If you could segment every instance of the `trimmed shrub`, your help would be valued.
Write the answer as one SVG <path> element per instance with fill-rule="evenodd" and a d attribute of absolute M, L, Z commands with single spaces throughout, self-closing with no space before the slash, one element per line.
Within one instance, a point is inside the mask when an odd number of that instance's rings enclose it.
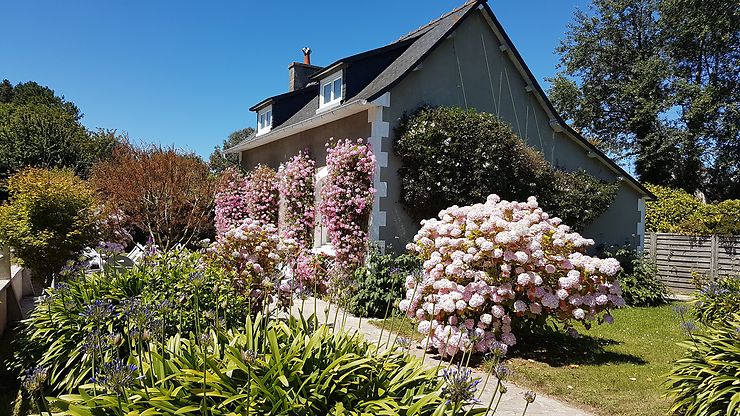
<path fill-rule="evenodd" d="M 28 168 L 11 177 L 8 183 L 10 202 L 0 207 L 0 241 L 14 248 L 16 256 L 38 276 L 49 282 L 54 274 L 60 272 L 67 261 L 73 258 L 87 246 L 96 244 L 98 236 L 98 230 L 95 212 L 97 205 L 94 191 L 83 181 L 77 177 L 70 170 Z"/>
<path fill-rule="evenodd" d="M 516 136 L 508 124 L 491 114 L 457 108 L 434 107 L 422 107 L 413 114 L 404 117 L 399 127 L 394 148 L 404 164 L 399 172 L 402 180 L 401 201 L 411 216 L 418 220 L 434 217 L 440 210 L 453 205 L 470 205 L 483 200 L 489 195 L 494 193 L 508 200 L 524 200 L 533 194 L 544 208 L 560 217 L 567 223 L 579 229 L 598 217 L 613 201 L 618 185 L 605 183 L 583 172 L 569 173 L 557 171 L 540 153 Z"/>
<path fill-rule="evenodd" d="M 404 284 L 406 276 L 420 270 L 420 263 L 415 257 L 408 255 L 395 256 L 388 254 L 382 254 L 377 250 L 371 250 L 368 259 L 365 264 L 354 272 L 353 279 L 355 286 L 348 307 L 348 311 L 356 316 L 378 318 L 382 318 L 391 313 L 395 303 L 403 297 L 405 292 Z"/>
<path fill-rule="evenodd" d="M 208 166 L 197 156 L 180 152 L 176 149 L 157 146 L 136 147 L 130 144 L 124 144 L 115 148 L 112 160 L 97 163 L 92 170 L 91 182 L 98 191 L 102 201 L 110 205 L 111 212 L 121 212 L 139 235 L 151 238 L 158 246 L 167 248 L 179 243 L 187 245 L 213 231 L 213 208 L 216 179 L 211 176 Z"/>
<path fill-rule="evenodd" d="M 246 179 L 236 167 L 228 167 L 220 175 L 215 195 L 215 225 L 217 236 L 221 236 L 233 228 L 241 224 L 247 216 L 247 192 Z"/>
<path fill-rule="evenodd" d="M 740 200 L 728 200 L 713 204 L 705 204 L 683 190 L 648 184 L 645 186 L 659 198 L 646 203 L 646 229 L 650 231 L 696 235 L 708 235 L 712 234 L 729 235 L 740 234 Z"/>
<path fill-rule="evenodd" d="M 727 317 L 736 312 L 740 304 L 740 276 L 736 277 L 724 277 L 720 278 L 715 281 L 705 281 L 697 292 L 694 304 L 693 313 L 697 321 L 705 325 L 721 324 Z"/>
<path fill-rule="evenodd" d="M 279 211 L 279 196 L 277 172 L 268 166 L 260 164 L 247 174 L 247 191 L 246 196 L 247 208 L 247 213 L 250 218 L 258 220 L 263 223 L 268 224 L 278 225 Z"/>
<path fill-rule="evenodd" d="M 600 259 L 583 254 L 594 242 L 570 231 L 568 227 L 539 208 L 535 197 L 530 197 L 526 203 L 501 201 L 497 195 L 490 195 L 484 204 L 462 207 L 454 206 L 440 212 L 439 219 L 426 220 L 408 248 L 423 260 L 421 279 L 410 275 L 406 280 L 407 293 L 399 308 L 409 316 L 418 320 L 418 331 L 425 336 L 423 346 L 436 348 L 443 355 L 455 355 L 459 350 L 485 352 L 501 342 L 511 347 L 517 341 L 511 327 L 533 322 L 542 324 L 549 315 L 555 317 L 573 332 L 572 322 L 580 322 L 588 329 L 593 322 L 612 321 L 609 309 L 624 306 L 619 283 L 615 278 L 621 267 L 615 258 Z"/>
<path fill-rule="evenodd" d="M 689 331 L 690 340 L 681 344 L 688 350 L 686 356 L 676 361 L 666 380 L 668 398 L 673 400 L 670 414 L 693 415 L 736 415 L 740 409 L 740 375 L 740 315 L 725 315 L 725 322 L 712 327 L 708 327 L 705 333 L 693 333 Z M 690 324 L 685 325 L 685 329 L 692 329 Z"/>

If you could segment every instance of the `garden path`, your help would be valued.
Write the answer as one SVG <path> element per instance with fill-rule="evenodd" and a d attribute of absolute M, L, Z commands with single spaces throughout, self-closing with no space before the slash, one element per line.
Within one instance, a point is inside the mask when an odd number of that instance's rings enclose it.
<path fill-rule="evenodd" d="M 332 305 L 329 311 L 328 321 L 324 310 L 330 305 L 322 300 L 310 297 L 302 304 L 300 300 L 294 304 L 293 311 L 294 316 L 301 316 L 301 307 L 303 307 L 303 317 L 308 317 L 313 314 L 315 310 L 320 322 L 336 322 L 336 327 L 341 327 L 350 332 L 358 330 L 369 342 L 378 342 L 382 334 L 381 347 L 393 343 L 395 335 L 389 333 L 387 327 L 384 331 L 370 323 L 367 319 L 361 319 L 337 309 L 336 305 Z M 529 406 L 526 416 L 592 416 L 592 414 L 538 393 L 536 400 Z M 495 416 L 521 416 L 525 405 L 524 394 L 526 390 L 519 387 L 510 382 L 506 382 L 508 392 L 503 396 Z M 496 387 L 495 377 L 491 376 L 480 398 L 482 405 L 487 406 Z M 426 354 L 423 361 L 430 367 L 439 367 L 439 356 Z M 410 353 L 422 357 L 423 351 L 417 348 L 411 348 Z M 485 380 L 486 374 L 479 371 L 474 371 L 474 376 Z M 447 362 L 441 364 L 446 367 Z M 482 381 L 479 387 L 483 386 Z"/>

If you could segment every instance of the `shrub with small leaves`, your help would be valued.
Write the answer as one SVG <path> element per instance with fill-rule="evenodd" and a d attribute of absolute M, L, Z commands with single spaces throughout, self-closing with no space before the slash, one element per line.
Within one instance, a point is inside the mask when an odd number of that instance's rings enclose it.
<path fill-rule="evenodd" d="M 382 254 L 376 249 L 372 249 L 365 264 L 354 272 L 353 279 L 354 287 L 348 308 L 349 312 L 357 316 L 379 318 L 383 318 L 393 311 L 388 309 L 396 302 L 402 299 L 405 293 L 404 283 L 407 275 L 420 271 L 421 264 L 416 257 L 407 254 L 396 257 L 389 254 Z"/>
<path fill-rule="evenodd" d="M 646 256 L 640 254 L 630 247 L 621 247 L 614 251 L 614 253 L 607 253 L 608 256 L 612 256 L 618 259 L 623 266 L 623 268 L 617 276 L 622 292 L 622 297 L 627 305 L 640 307 L 649 306 L 654 306 L 665 304 L 668 300 L 669 290 L 663 281 L 659 279 L 656 265 Z"/>
<path fill-rule="evenodd" d="M 94 191 L 70 170 L 28 168 L 11 177 L 7 183 L 11 201 L 0 207 L 0 242 L 14 248 L 16 256 L 37 275 L 49 281 L 54 274 L 60 272 L 68 260 L 75 258 L 82 249 L 97 242 L 99 232 L 96 215 L 97 205 Z"/>

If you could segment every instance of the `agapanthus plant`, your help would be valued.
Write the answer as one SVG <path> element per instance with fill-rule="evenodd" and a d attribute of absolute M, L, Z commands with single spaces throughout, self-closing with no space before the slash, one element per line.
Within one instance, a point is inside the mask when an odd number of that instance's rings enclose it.
<path fill-rule="evenodd" d="M 280 222 L 281 234 L 286 238 L 293 239 L 301 250 L 309 250 L 313 244 L 313 238 L 315 214 L 314 203 L 315 198 L 314 189 L 315 161 L 307 154 L 302 151 L 280 167 L 279 172 L 279 188 L 280 196 L 283 206 L 283 213 Z"/>
<path fill-rule="evenodd" d="M 625 305 L 615 276 L 620 269 L 619 261 L 612 258 L 601 259 L 585 255 L 584 251 L 595 243 L 572 231 L 557 218 L 552 218 L 540 208 L 533 196 L 526 202 L 501 201 L 497 195 L 491 195 L 484 204 L 462 207 L 454 206 L 440 212 L 439 218 L 423 221 L 421 229 L 407 248 L 423 260 L 423 274 L 420 279 L 407 278 L 407 294 L 400 307 L 409 317 L 418 319 L 418 331 L 426 336 L 424 346 L 436 348 L 443 355 L 453 355 L 460 351 L 486 352 L 499 340 L 512 347 L 517 341 L 512 329 L 512 318 L 522 321 L 542 319 L 552 315 L 571 329 L 574 321 L 581 322 L 587 327 L 593 322 L 610 321 L 609 309 Z"/>
<path fill-rule="evenodd" d="M 278 180 L 276 171 L 268 166 L 260 164 L 250 171 L 247 176 L 246 187 L 246 210 L 249 217 L 265 223 L 276 225 L 278 224 L 279 208 L 279 201 Z"/>
<path fill-rule="evenodd" d="M 215 226 L 218 236 L 222 235 L 231 229 L 239 225 L 247 216 L 247 187 L 245 177 L 236 168 L 230 167 L 225 170 L 221 174 L 215 195 Z"/>
<path fill-rule="evenodd" d="M 345 270 L 352 269 L 362 264 L 366 256 L 368 245 L 368 227 L 375 191 L 373 183 L 376 160 L 370 146 L 360 139 L 355 142 L 345 139 L 338 142 L 332 146 L 328 145 L 326 159 L 328 173 L 321 191 L 321 203 L 319 208 L 321 212 L 323 225 L 327 228 L 331 243 L 336 253 L 336 265 Z"/>

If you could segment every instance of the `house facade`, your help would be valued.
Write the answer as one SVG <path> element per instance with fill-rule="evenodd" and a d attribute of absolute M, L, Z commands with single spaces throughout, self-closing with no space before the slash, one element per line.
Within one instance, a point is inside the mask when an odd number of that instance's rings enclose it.
<path fill-rule="evenodd" d="M 309 149 L 319 167 L 325 166 L 325 145 L 330 139 L 366 138 L 373 147 L 378 163 L 375 179 L 376 196 L 370 223 L 370 239 L 387 248 L 400 253 L 419 229 L 419 224 L 412 220 L 400 203 L 401 182 L 398 173 L 402 161 L 393 153 L 395 130 L 404 114 L 413 112 L 422 105 L 454 106 L 492 113 L 509 123 L 517 134 L 530 145 L 538 149 L 552 165 L 567 171 L 581 170 L 606 181 L 620 183 L 613 205 L 583 231 L 583 235 L 604 244 L 628 244 L 640 249 L 643 243 L 645 200 L 653 196 L 641 184 L 567 125 L 557 113 L 503 29 L 485 0 L 471 1 L 424 26 L 383 47 L 341 59 L 325 67 L 312 66 L 308 60 L 290 65 L 290 92 L 266 99 L 249 109 L 257 114 L 258 128 L 255 134 L 227 151 L 239 154 L 242 165 L 249 169 L 261 163 L 275 168 L 303 149 Z M 316 247 L 327 244 L 324 233 L 316 229 Z M 322 168 L 318 169 L 317 178 L 321 187 Z"/>

